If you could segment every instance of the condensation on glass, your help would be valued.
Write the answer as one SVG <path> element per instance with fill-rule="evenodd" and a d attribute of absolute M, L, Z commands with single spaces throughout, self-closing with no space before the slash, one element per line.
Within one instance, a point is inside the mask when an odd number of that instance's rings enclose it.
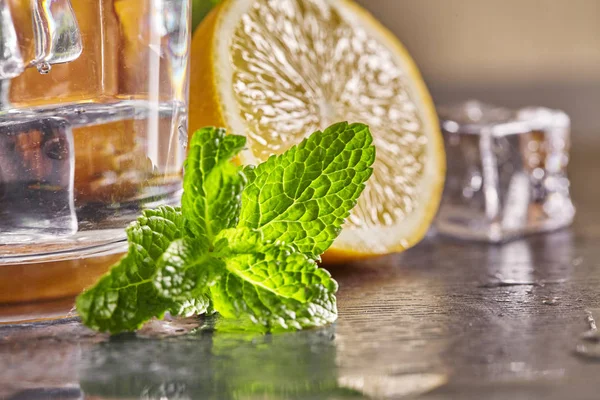
<path fill-rule="evenodd" d="M 2 275 L 9 267 L 33 262 L 45 264 L 96 255 L 107 255 L 123 248 L 124 228 L 143 208 L 178 203 L 181 190 L 181 170 L 187 136 L 187 108 L 190 1 L 185 0 L 1 0 L 0 5 L 0 282 L 11 277 Z"/>
<path fill-rule="evenodd" d="M 483 104 L 475 100 L 454 106 L 439 108 L 448 164 L 446 185 L 436 224 L 437 229 L 442 233 L 466 239 L 500 242 L 516 238 L 531 233 L 555 230 L 571 224 L 575 211 L 569 194 L 569 182 L 566 170 L 569 159 L 570 139 L 570 119 L 564 112 L 538 107 L 510 110 Z"/>

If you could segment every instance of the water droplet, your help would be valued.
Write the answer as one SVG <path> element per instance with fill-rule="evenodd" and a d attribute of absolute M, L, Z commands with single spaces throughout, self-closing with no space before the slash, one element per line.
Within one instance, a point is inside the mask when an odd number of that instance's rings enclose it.
<path fill-rule="evenodd" d="M 546 305 L 550 305 L 554 306 L 559 304 L 558 302 L 559 298 L 558 297 L 554 297 L 551 299 L 546 299 L 541 302 Z"/>
<path fill-rule="evenodd" d="M 50 64 L 46 62 L 42 62 L 36 65 L 36 66 L 39 73 L 45 75 L 43 74 L 47 74 L 51 71 L 51 67 L 52 68 Z"/>
<path fill-rule="evenodd" d="M 590 330 L 597 330 L 597 326 L 594 318 L 592 313 L 590 311 L 586 311 L 586 321 L 588 324 L 590 328 Z"/>

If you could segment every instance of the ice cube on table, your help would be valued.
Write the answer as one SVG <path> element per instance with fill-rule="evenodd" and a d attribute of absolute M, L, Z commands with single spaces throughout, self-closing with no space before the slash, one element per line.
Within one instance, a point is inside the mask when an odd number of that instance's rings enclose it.
<path fill-rule="evenodd" d="M 516 238 L 530 233 L 548 231 L 567 226 L 572 222 L 575 211 L 569 195 L 569 182 L 566 171 L 569 158 L 570 138 L 570 121 L 567 115 L 560 111 L 537 107 L 527 108 L 515 111 L 483 104 L 476 101 L 471 101 L 452 107 L 439 107 L 447 157 L 447 175 L 443 198 L 436 221 L 436 227 L 440 233 L 467 239 L 500 242 Z"/>
<path fill-rule="evenodd" d="M 74 206 L 73 190 L 74 168 L 74 153 L 71 127 L 66 120 L 58 118 L 32 118 L 15 117 L 0 120 L 0 244 L 23 243 L 48 236 L 72 235 L 77 231 L 77 221 Z"/>

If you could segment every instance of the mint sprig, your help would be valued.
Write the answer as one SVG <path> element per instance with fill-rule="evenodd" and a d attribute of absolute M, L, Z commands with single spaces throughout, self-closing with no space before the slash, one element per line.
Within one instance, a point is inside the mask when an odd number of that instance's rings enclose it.
<path fill-rule="evenodd" d="M 317 266 L 316 261 L 338 236 L 345 218 L 349 215 L 372 172 L 375 151 L 368 126 L 361 124 L 337 123 L 322 132 L 318 131 L 283 154 L 271 158 L 257 167 L 242 169 L 231 161 L 245 146 L 245 137 L 226 134 L 222 128 L 204 128 L 194 133 L 185 166 L 184 189 L 181 209 L 166 207 L 145 211 L 141 217 L 127 228 L 129 247 L 127 255 L 93 286 L 78 297 L 76 307 L 84 323 L 93 329 L 115 333 L 135 330 L 153 317 L 162 318 L 166 312 L 188 316 L 213 310 L 245 327 L 252 325 L 266 331 L 297 329 L 324 325 L 337 319 L 335 293 L 338 287 L 327 271 Z"/>

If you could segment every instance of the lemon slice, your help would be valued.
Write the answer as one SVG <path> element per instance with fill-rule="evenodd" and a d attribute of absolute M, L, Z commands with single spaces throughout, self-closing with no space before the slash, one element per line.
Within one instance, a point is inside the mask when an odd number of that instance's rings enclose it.
<path fill-rule="evenodd" d="M 417 243 L 425 234 L 439 205 L 445 172 L 445 157 L 436 115 L 429 93 L 411 57 L 398 41 L 370 15 L 350 0 L 226 0 L 203 21 L 193 38 L 192 49 L 190 115 L 191 131 L 207 125 L 225 126 L 231 132 L 248 136 L 248 150 L 242 154 L 242 163 L 255 164 L 284 151 L 314 131 L 339 121 L 360 122 L 370 125 L 377 151 L 374 173 L 341 234 L 324 258 L 331 261 L 365 257 L 401 251 Z"/>

